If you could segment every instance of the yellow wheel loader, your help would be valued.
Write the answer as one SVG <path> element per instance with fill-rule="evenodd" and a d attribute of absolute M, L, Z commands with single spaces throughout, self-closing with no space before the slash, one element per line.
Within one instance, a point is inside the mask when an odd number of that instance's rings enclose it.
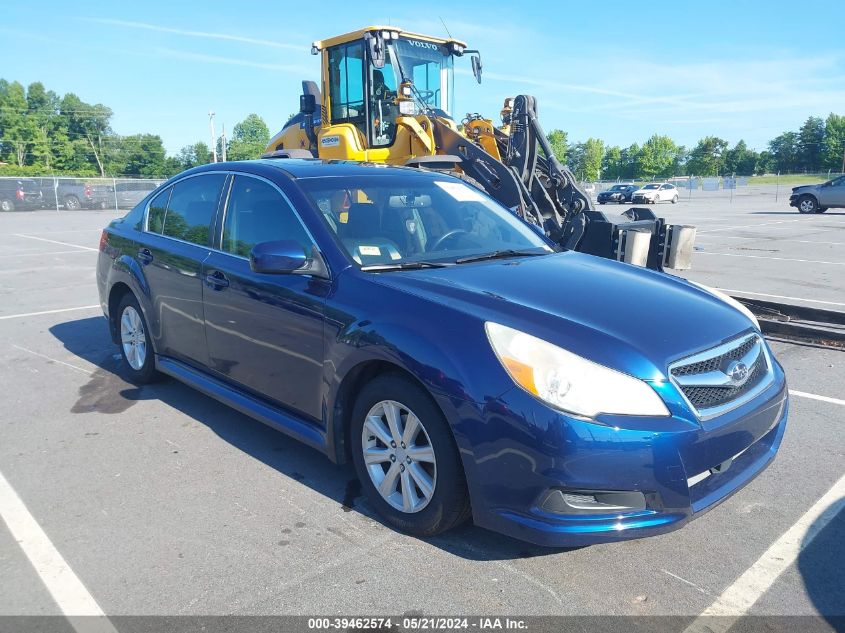
<path fill-rule="evenodd" d="M 312 44 L 312 54 L 321 56 L 321 84 L 304 80 L 299 110 L 271 140 L 265 157 L 363 161 L 446 171 L 471 182 L 527 221 L 538 226 L 562 248 L 576 250 L 656 269 L 689 269 L 696 228 L 669 224 L 646 208 L 632 208 L 616 218 L 595 209 L 590 197 L 581 189 L 571 171 L 555 158 L 537 118 L 535 98 L 524 94 L 504 101 L 501 126 L 477 114 L 467 115 L 458 126 L 454 119 L 454 68 L 456 61 L 469 54 L 473 74 L 480 84 L 483 70 L 480 53 L 461 41 L 411 33 L 394 26 L 372 26 Z"/>

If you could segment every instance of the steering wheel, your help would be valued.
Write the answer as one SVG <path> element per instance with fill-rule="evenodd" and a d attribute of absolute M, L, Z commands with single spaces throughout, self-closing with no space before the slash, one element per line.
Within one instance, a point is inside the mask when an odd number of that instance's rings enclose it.
<path fill-rule="evenodd" d="M 443 243 L 452 238 L 456 236 L 464 234 L 468 235 L 470 233 L 464 229 L 456 228 L 448 231 L 444 234 L 435 240 L 431 247 L 426 250 L 431 251 L 436 251 Z"/>

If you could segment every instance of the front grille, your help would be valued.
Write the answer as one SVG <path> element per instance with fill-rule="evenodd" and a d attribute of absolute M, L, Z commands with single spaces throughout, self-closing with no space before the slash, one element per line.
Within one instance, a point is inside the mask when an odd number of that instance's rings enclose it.
<path fill-rule="evenodd" d="M 670 373 L 675 383 L 698 414 L 703 417 L 710 417 L 730 408 L 732 404 L 737 407 L 755 394 L 771 375 L 769 364 L 762 341 L 758 335 L 754 334 L 676 362 L 670 368 Z M 727 374 L 739 363 L 746 364 L 747 376 L 743 381 Z"/>

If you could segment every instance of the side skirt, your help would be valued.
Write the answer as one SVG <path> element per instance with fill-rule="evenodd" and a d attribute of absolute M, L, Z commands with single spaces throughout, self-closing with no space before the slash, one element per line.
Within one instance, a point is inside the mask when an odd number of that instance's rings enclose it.
<path fill-rule="evenodd" d="M 156 369 L 186 384 L 232 408 L 294 438 L 328 455 L 328 451 L 326 434 L 314 425 L 288 412 L 270 405 L 227 384 L 174 359 L 156 355 Z"/>

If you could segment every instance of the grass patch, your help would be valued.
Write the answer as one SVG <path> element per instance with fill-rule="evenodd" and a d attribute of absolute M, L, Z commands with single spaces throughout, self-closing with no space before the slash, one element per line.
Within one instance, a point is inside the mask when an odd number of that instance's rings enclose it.
<path fill-rule="evenodd" d="M 779 177 L 774 175 L 756 176 L 749 178 L 749 185 L 765 185 L 778 184 L 787 186 L 792 185 L 815 184 L 824 182 L 828 179 L 823 176 L 808 174 L 799 174 L 795 175 L 782 175 Z"/>

